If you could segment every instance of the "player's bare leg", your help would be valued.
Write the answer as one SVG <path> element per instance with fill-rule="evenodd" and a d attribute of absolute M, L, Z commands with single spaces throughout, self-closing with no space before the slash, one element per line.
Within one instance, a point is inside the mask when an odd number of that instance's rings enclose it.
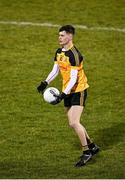
<path fill-rule="evenodd" d="M 86 134 L 84 130 L 84 127 L 81 125 L 80 120 L 81 115 L 83 111 L 83 107 L 81 106 L 72 106 L 67 112 L 67 114 L 69 122 L 69 126 L 74 129 L 80 140 L 82 146 L 86 146 L 87 145 Z"/>
<path fill-rule="evenodd" d="M 78 136 L 80 140 L 82 146 L 86 146 L 87 144 L 87 140 L 91 139 L 90 138 L 86 130 L 80 122 L 81 115 L 83 111 L 83 106 L 73 106 L 69 108 L 66 108 L 66 110 L 69 122 L 69 126 L 73 128 Z"/>
<path fill-rule="evenodd" d="M 77 105 L 66 109 L 69 122 L 69 126 L 74 129 L 80 140 L 81 144 L 83 148 L 83 155 L 81 157 L 80 162 L 79 160 L 77 164 L 76 162 L 76 167 L 80 167 L 86 164 L 86 162 L 87 162 L 91 159 L 92 155 L 93 155 L 91 149 L 90 151 L 91 147 L 90 149 L 88 143 L 89 141 L 90 145 L 93 145 L 92 149 L 94 147 L 95 149 L 95 144 L 91 142 L 90 138 L 86 130 L 80 122 L 81 115 L 83 111 L 83 107 L 81 106 L 77 106 Z M 97 146 L 98 150 L 100 149 Z"/>

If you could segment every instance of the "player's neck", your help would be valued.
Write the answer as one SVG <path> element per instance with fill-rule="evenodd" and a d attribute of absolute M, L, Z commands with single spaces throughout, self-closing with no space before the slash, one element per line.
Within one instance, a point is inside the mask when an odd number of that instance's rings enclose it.
<path fill-rule="evenodd" d="M 63 47 L 66 51 L 72 48 L 73 46 L 73 42 L 69 42 L 69 43 L 63 46 Z"/>

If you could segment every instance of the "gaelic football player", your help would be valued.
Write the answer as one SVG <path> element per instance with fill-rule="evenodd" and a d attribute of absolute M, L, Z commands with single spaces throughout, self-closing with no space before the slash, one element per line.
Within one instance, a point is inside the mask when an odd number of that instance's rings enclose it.
<path fill-rule="evenodd" d="M 43 81 L 41 83 L 37 88 L 39 92 L 43 92 L 47 86 L 52 81 L 53 81 L 60 71 L 63 79 L 62 86 L 62 92 L 58 97 L 57 95 L 57 100 L 52 104 L 57 104 L 63 100 L 64 100 L 64 104 L 66 111 L 70 127 L 73 128 L 79 139 L 81 143 L 83 152 L 79 160 L 75 165 L 76 167 L 80 167 L 86 164 L 92 157 L 95 154 L 99 151 L 99 147 L 91 141 L 91 140 L 85 128 L 80 122 L 81 115 L 84 109 L 87 96 L 87 88 L 89 87 L 85 73 L 83 67 L 83 62 L 84 60 L 82 55 L 79 51 L 74 45 L 73 42 L 73 38 L 75 33 L 75 29 L 73 26 L 69 25 L 64 25 L 66 26 L 62 26 L 59 30 L 59 43 L 61 47 L 56 51 L 54 61 L 54 65 L 52 70 L 49 74 L 47 78 Z"/>

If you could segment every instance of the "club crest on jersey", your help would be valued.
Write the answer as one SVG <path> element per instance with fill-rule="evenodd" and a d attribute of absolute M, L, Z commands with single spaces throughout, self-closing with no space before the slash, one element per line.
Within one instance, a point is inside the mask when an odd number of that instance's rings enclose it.
<path fill-rule="evenodd" d="M 68 62 L 68 57 L 64 55 L 66 54 L 62 53 L 61 54 L 57 54 L 57 61 L 66 62 Z"/>

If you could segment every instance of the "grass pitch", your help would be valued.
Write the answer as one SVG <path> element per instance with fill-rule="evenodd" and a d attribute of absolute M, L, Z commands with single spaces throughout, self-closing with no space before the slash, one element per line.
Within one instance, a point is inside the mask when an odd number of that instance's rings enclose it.
<path fill-rule="evenodd" d="M 84 65 L 90 87 L 85 112 L 81 120 L 86 127 L 90 135 L 96 143 L 100 146 L 101 150 L 99 154 L 86 166 L 79 169 L 74 168 L 74 164 L 77 160 L 78 156 L 81 155 L 80 144 L 73 131 L 69 128 L 62 103 L 57 106 L 48 105 L 37 92 L 36 88 L 42 79 L 46 78 L 53 65 L 53 61 L 54 53 L 58 45 L 57 39 L 58 35 L 58 28 L 23 26 L 4 25 L 0 24 L 0 109 L 0 178 L 9 179 L 18 178 L 45 179 L 66 179 L 89 179 L 93 178 L 98 179 L 121 179 L 125 178 L 125 173 L 124 169 L 125 165 L 125 155 L 124 151 L 125 147 L 125 80 L 125 33 L 109 31 L 93 31 L 76 29 L 75 44 L 85 56 L 86 60 Z M 98 0 L 94 1 L 91 0 L 87 1 L 72 1 L 66 0 L 65 2 L 57 1 L 24 0 L 20 1 L 8 0 L 9 1 L 0 0 L 0 5 L 1 9 L 0 14 L 0 21 L 14 21 L 49 22 L 56 24 L 81 24 L 89 26 L 95 26 L 125 28 L 124 20 L 125 14 L 124 0 L 105 0 L 102 2 Z M 51 85 L 61 89 L 61 80 L 59 76 Z"/>

